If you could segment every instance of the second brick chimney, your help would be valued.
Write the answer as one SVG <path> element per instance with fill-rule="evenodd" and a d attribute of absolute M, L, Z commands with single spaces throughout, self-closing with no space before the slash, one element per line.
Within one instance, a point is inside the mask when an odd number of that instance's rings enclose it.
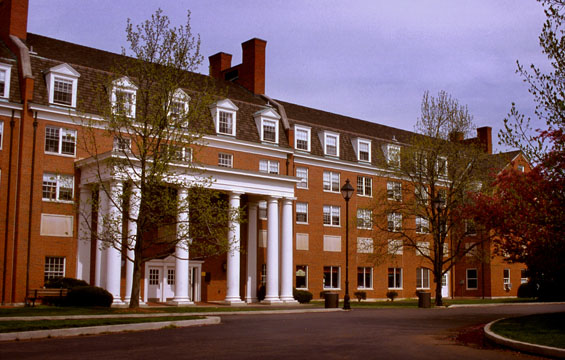
<path fill-rule="evenodd" d="M 479 143 L 483 146 L 484 151 L 489 154 L 492 154 L 492 128 L 487 126 L 485 127 L 477 128 L 477 135 Z"/>
<path fill-rule="evenodd" d="M 27 37 L 28 6 L 28 0 L 4 0 L 0 2 L 0 36 L 7 43 L 10 35 L 13 35 L 25 41 Z"/>

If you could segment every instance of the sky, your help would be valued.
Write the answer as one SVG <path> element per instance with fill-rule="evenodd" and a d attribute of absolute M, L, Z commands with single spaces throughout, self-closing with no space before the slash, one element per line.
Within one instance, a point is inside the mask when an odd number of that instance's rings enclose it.
<path fill-rule="evenodd" d="M 109 51 L 120 53 L 122 46 L 127 46 L 125 28 L 128 17 L 135 25 L 147 19 L 160 7 L 174 25 L 186 24 L 187 9 L 191 11 L 191 25 L 193 33 L 200 34 L 205 61 L 198 72 L 208 74 L 208 56 L 223 51 L 233 55 L 232 66 L 241 63 L 241 43 L 255 37 L 266 40 L 266 94 L 273 98 L 412 131 L 419 117 L 422 97 L 425 90 L 436 96 L 441 89 L 447 91 L 462 104 L 467 105 L 477 127 L 492 126 L 494 151 L 509 150 L 497 143 L 497 135 L 513 103 L 526 115 L 533 116 L 535 105 L 526 85 L 516 72 L 518 59 L 524 65 L 535 64 L 547 69 L 547 60 L 541 52 L 538 39 L 545 17 L 541 6 L 536 0 L 366 0 L 362 1 L 306 0 L 177 0 L 173 1 L 107 0 L 29 0 L 28 31 L 34 33 Z M 538 121 L 534 126 L 543 127 Z"/>

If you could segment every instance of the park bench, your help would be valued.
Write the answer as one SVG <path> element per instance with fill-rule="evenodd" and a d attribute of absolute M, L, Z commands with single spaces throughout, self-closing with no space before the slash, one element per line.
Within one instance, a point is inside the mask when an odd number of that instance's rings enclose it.
<path fill-rule="evenodd" d="M 25 302 L 27 306 L 31 300 L 33 306 L 35 306 L 35 301 L 39 299 L 52 298 L 61 298 L 67 295 L 68 289 L 44 288 L 39 288 L 35 289 L 30 289 L 28 290 Z"/>

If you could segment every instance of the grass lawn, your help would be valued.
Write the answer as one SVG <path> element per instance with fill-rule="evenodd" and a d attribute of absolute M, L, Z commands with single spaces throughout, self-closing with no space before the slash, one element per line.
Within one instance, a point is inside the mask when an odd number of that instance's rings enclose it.
<path fill-rule="evenodd" d="M 139 318 L 120 318 L 98 319 L 66 320 L 23 321 L 4 321 L 0 322 L 0 333 L 41 330 L 69 328 L 96 326 L 125 324 L 142 323 L 154 322 L 187 320 L 200 319 L 205 318 L 201 316 L 165 316 L 163 317 Z"/>
<path fill-rule="evenodd" d="M 495 323 L 490 329 L 498 334 L 515 340 L 565 349 L 565 312 L 560 313 L 542 314 L 506 319 Z"/>

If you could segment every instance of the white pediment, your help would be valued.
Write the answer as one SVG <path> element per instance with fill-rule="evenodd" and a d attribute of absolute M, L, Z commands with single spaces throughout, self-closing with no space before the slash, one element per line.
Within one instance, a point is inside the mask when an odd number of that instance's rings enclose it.
<path fill-rule="evenodd" d="M 65 76 L 77 78 L 80 77 L 80 73 L 79 73 L 72 67 L 68 64 L 64 63 L 56 66 L 49 69 L 49 72 L 54 73 Z"/>
<path fill-rule="evenodd" d="M 212 105 L 211 108 L 215 108 L 215 107 L 230 111 L 235 111 L 239 110 L 238 108 L 231 100 L 227 99 L 222 99 L 224 100 L 221 100 Z"/>
<path fill-rule="evenodd" d="M 122 88 L 126 89 L 137 90 L 137 86 L 126 76 L 122 77 L 113 81 L 113 85 L 116 87 Z"/>
<path fill-rule="evenodd" d="M 190 101 L 191 98 L 190 97 L 185 91 L 180 88 L 179 88 L 175 90 L 172 96 L 173 99 L 175 99 L 187 102 Z"/>
<path fill-rule="evenodd" d="M 281 117 L 274 109 L 269 107 L 258 111 L 253 114 L 253 115 L 255 118 L 260 117 L 274 119 L 279 120 Z"/>

